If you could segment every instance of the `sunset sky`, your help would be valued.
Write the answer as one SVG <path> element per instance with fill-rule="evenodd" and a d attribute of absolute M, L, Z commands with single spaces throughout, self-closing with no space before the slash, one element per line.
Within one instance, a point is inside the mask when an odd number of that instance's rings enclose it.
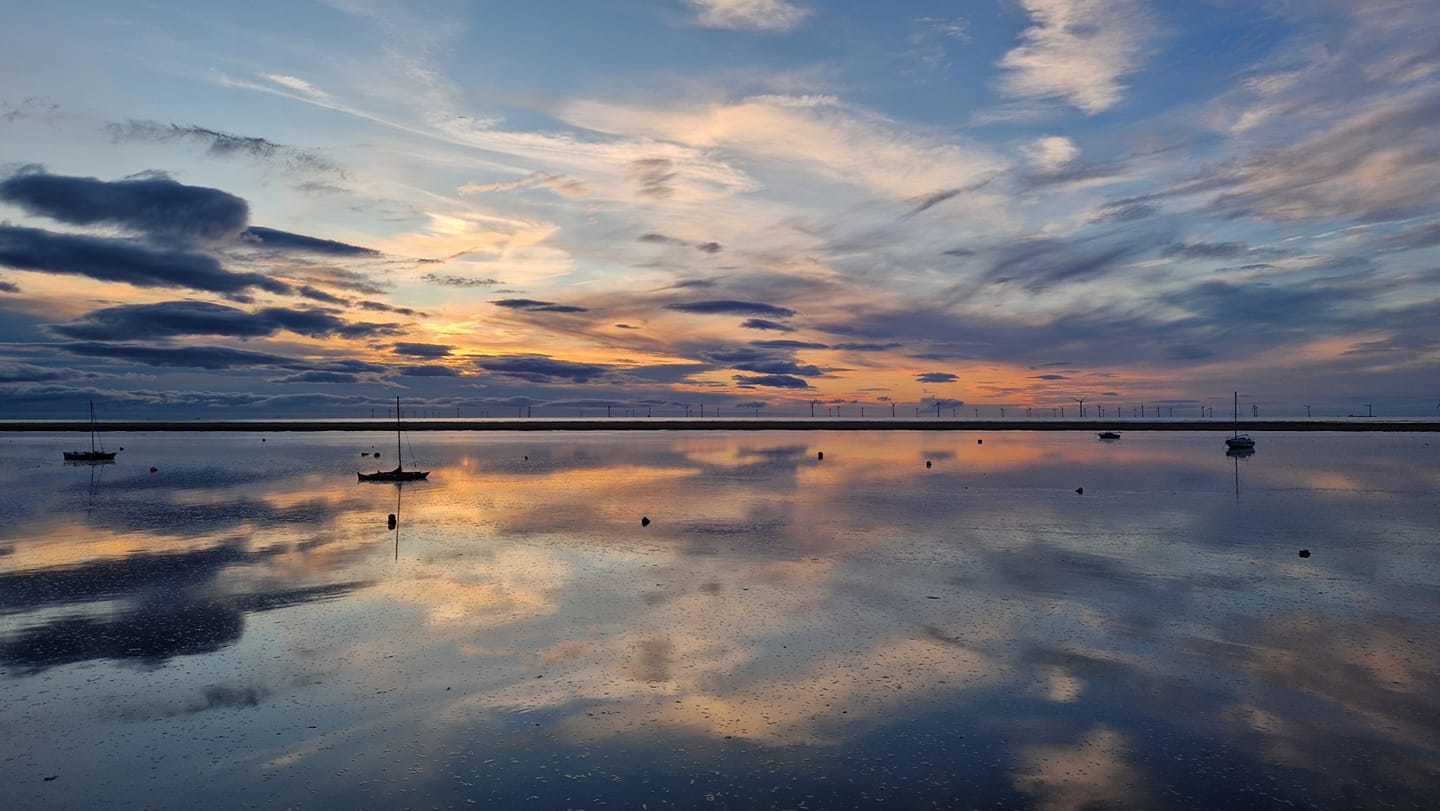
<path fill-rule="evenodd" d="M 718 407 L 800 415 L 815 401 L 908 409 L 958 402 L 983 411 L 1089 402 L 1228 409 L 1232 389 L 1271 416 L 1375 409 L 1388 415 L 1436 415 L 1440 402 L 1440 24 L 1433 0 L 975 0 L 960 2 L 773 0 L 628 0 L 497 2 L 369 0 L 105 3 L 7 3 L 0 43 L 0 417 L 81 416 L 89 398 L 108 416 L 364 416 L 397 396 L 434 413 L 571 415 L 580 409 Z"/>

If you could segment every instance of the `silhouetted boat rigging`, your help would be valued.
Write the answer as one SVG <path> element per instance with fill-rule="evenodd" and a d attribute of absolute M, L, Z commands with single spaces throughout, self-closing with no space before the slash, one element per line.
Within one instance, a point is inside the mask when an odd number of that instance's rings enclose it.
<path fill-rule="evenodd" d="M 427 479 L 429 471 L 412 470 L 408 471 L 403 469 L 403 453 L 401 445 L 401 417 L 400 400 L 398 395 L 396 399 L 397 439 L 397 467 L 390 471 L 378 471 L 369 474 L 357 472 L 358 481 L 389 482 L 401 482 L 423 480 Z"/>
<path fill-rule="evenodd" d="M 95 413 L 92 399 L 89 404 L 90 420 L 90 441 L 91 447 L 89 451 L 63 451 L 63 457 L 65 461 L 74 462 L 102 462 L 113 461 L 118 453 L 103 450 L 103 443 L 99 439 L 96 427 Z"/>
<path fill-rule="evenodd" d="M 1244 450 L 1253 450 L 1255 446 L 1255 440 L 1247 434 L 1241 434 L 1238 430 L 1238 391 L 1234 393 L 1234 435 L 1230 438 L 1226 438 L 1226 445 L 1231 450 L 1243 451 Z"/>

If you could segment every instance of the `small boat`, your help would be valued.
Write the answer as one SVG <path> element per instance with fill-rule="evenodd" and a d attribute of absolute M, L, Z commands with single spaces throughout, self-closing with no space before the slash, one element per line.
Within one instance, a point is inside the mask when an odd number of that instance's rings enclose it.
<path fill-rule="evenodd" d="M 396 412 L 397 422 L 397 467 L 389 471 L 377 471 L 373 473 L 368 473 L 357 472 L 358 480 L 362 482 L 402 482 L 424 480 L 428 479 L 429 471 L 407 470 L 403 469 L 403 455 L 401 445 L 401 416 L 400 400 L 397 396 Z"/>
<path fill-rule="evenodd" d="M 1233 436 L 1225 440 L 1228 449 L 1232 451 L 1243 451 L 1248 450 L 1253 451 L 1256 444 L 1255 440 L 1247 434 L 1241 434 L 1238 430 L 1238 392 L 1234 392 L 1234 421 L 1235 427 Z"/>
<path fill-rule="evenodd" d="M 1098 432 L 1098 439 L 1105 440 L 1117 440 L 1121 438 L 1121 434 L 1110 431 Z"/>
<path fill-rule="evenodd" d="M 117 452 L 108 452 L 103 449 L 103 443 L 99 441 L 96 424 L 93 400 L 89 402 L 90 422 L 90 441 L 91 447 L 89 451 L 68 451 L 62 452 L 64 461 L 71 462 L 111 462 L 115 460 Z"/>

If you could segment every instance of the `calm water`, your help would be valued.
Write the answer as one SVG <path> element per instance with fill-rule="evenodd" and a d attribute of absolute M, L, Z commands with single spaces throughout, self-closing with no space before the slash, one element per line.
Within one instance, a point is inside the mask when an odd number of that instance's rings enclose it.
<path fill-rule="evenodd" d="M 734 807 L 1199 808 L 1235 807 L 1436 808 L 1440 796 L 1440 438 L 1433 435 L 1262 435 L 1255 457 L 1227 459 L 1219 434 L 1128 434 L 1117 444 L 1073 434 L 820 434 L 774 434 L 414 435 L 414 453 L 432 480 L 407 486 L 356 484 L 372 443 L 393 467 L 393 436 L 360 434 L 111 435 L 125 450 L 115 466 L 63 466 L 59 454 L 80 440 L 58 435 L 0 435 L 0 804 L 17 808 L 460 807 Z"/>

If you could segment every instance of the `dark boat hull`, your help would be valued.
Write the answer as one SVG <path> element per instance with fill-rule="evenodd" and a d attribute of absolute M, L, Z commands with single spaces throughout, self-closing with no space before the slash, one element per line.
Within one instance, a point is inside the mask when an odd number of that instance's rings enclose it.
<path fill-rule="evenodd" d="M 101 452 L 97 451 L 87 452 L 62 452 L 65 461 L 80 462 L 91 462 L 114 461 L 117 454 L 116 452 Z"/>
<path fill-rule="evenodd" d="M 390 471 L 379 471 L 370 474 L 362 473 L 357 473 L 358 480 L 362 482 L 403 482 L 424 480 L 428 478 L 429 471 L 408 471 L 398 469 Z"/>

